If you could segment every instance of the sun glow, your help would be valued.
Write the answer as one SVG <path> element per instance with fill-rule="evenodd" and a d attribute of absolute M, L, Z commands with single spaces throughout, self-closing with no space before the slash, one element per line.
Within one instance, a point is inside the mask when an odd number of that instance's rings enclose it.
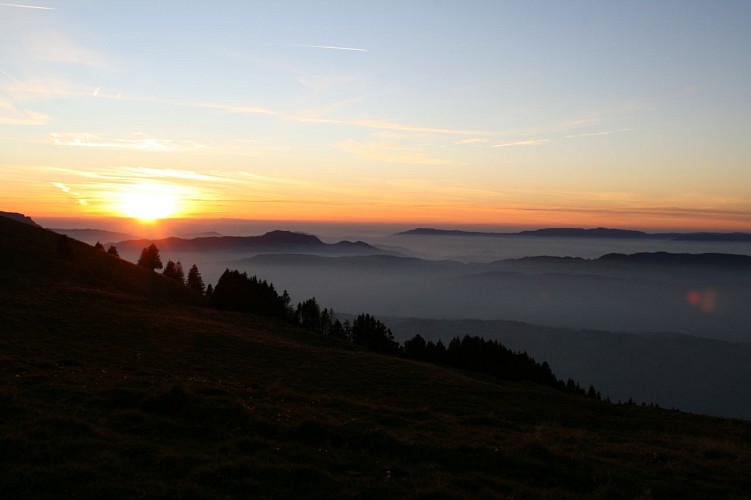
<path fill-rule="evenodd" d="M 174 188 L 168 185 L 153 183 L 144 183 L 131 186 L 125 192 L 121 193 L 117 209 L 125 216 L 138 219 L 144 221 L 153 221 L 175 215 L 179 210 L 179 197 Z"/>

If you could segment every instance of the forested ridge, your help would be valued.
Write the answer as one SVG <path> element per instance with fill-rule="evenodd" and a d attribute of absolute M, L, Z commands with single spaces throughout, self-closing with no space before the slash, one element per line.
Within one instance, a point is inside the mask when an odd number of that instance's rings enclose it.
<path fill-rule="evenodd" d="M 447 346 L 440 342 L 427 341 L 419 334 L 401 344 L 394 340 L 392 332 L 386 325 L 369 313 L 360 313 L 351 321 L 340 321 L 332 308 L 321 308 L 314 296 L 292 307 L 290 296 L 285 289 L 280 295 L 273 284 L 241 271 L 226 269 L 208 297 L 208 304 L 213 308 L 251 313 L 280 319 L 315 333 L 353 343 L 369 350 L 419 361 L 443 365 L 492 376 L 505 380 L 529 381 L 571 393 L 601 399 L 600 393 L 591 386 L 586 390 L 573 380 L 562 381 L 556 378 L 547 362 L 539 362 L 522 352 L 513 352 L 496 341 L 468 335 L 453 338 Z"/>

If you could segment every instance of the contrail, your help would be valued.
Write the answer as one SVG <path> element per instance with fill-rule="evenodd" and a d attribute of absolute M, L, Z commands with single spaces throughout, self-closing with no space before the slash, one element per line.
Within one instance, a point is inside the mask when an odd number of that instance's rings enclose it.
<path fill-rule="evenodd" d="M 16 4 L 0 3 L 0 7 L 5 7 L 24 8 L 28 9 L 49 10 L 56 10 L 52 7 L 48 7 L 29 5 Z"/>
<path fill-rule="evenodd" d="M 14 81 L 17 83 L 22 83 L 20 84 L 24 83 L 22 82 L 5 71 L 1 69 L 0 70 L 0 74 L 1 74 Z"/>
<path fill-rule="evenodd" d="M 363 52 L 367 52 L 367 49 L 359 48 L 348 47 L 334 46 L 316 45 L 308 44 L 294 44 L 290 43 L 285 45 L 290 46 L 299 47 L 314 48 L 335 50 L 356 51 Z"/>

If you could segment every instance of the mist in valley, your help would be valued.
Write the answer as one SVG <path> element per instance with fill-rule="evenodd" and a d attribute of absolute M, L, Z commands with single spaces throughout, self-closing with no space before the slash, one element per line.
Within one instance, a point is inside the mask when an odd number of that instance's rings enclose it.
<path fill-rule="evenodd" d="M 372 239 L 373 249 L 358 254 L 319 252 L 314 249 L 277 250 L 249 253 L 235 250 L 203 252 L 162 250 L 163 260 L 181 261 L 184 267 L 197 264 L 206 283 L 215 283 L 225 269 L 237 269 L 270 281 L 280 290 L 286 289 L 296 302 L 315 296 L 322 305 L 347 313 L 369 312 L 377 315 L 448 319 L 515 320 L 548 326 L 636 332 L 673 332 L 734 341 L 749 341 L 751 316 L 751 267 L 668 266 L 597 261 L 599 257 L 611 253 L 629 254 L 643 252 L 750 254 L 751 244 L 743 243 L 609 240 L 574 238 L 411 236 L 386 236 Z M 124 248 L 120 244 L 121 256 L 136 262 L 140 248 Z M 572 257 L 568 259 L 525 259 L 531 256 Z"/>
<path fill-rule="evenodd" d="M 375 233 L 355 252 L 351 246 L 336 247 L 339 238 L 332 232 L 323 238 L 323 247 L 268 248 L 252 252 L 228 249 L 210 251 L 178 251 L 162 248 L 162 260 L 181 261 L 185 269 L 196 263 L 206 283 L 215 283 L 225 269 L 237 269 L 273 283 L 278 291 L 288 290 L 294 304 L 314 296 L 322 307 L 331 308 L 344 319 L 366 311 L 384 320 L 400 342 L 417 334 L 446 343 L 457 335 L 480 335 L 549 362 L 557 376 L 591 384 L 614 400 L 634 400 L 710 414 L 751 418 L 751 398 L 745 382 L 751 377 L 751 307 L 751 266 L 745 258 L 732 262 L 711 256 L 701 261 L 638 261 L 602 255 L 665 251 L 674 254 L 751 254 L 750 243 L 573 238 L 381 235 Z M 136 262 L 141 248 L 120 244 L 122 258 Z"/>

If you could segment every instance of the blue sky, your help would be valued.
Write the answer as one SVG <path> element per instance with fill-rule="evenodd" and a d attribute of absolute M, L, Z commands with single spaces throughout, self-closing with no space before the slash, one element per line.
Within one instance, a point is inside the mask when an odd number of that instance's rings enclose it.
<path fill-rule="evenodd" d="M 0 5 L 0 181 L 10 187 L 3 209 L 62 216 L 128 215 L 122 201 L 135 191 L 170 199 L 174 216 L 492 224 L 503 225 L 593 225 L 750 230 L 751 224 L 751 57 L 751 2 L 414 1 L 410 2 L 172 2 L 48 1 Z"/>

